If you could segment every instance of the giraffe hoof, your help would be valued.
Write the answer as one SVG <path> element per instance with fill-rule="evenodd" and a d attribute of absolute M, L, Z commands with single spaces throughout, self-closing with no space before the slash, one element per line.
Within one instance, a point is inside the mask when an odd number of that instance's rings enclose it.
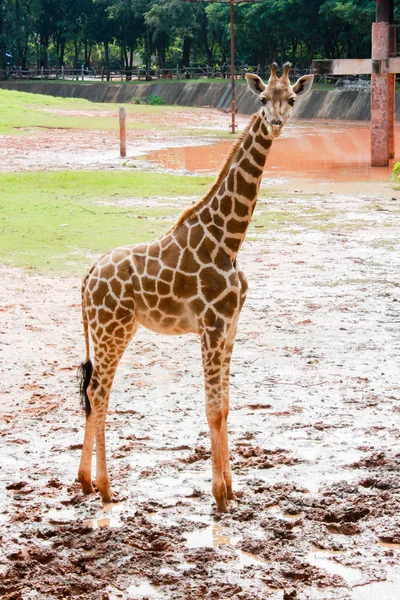
<path fill-rule="evenodd" d="M 104 504 L 111 503 L 115 500 L 113 500 L 113 495 L 108 481 L 105 483 L 101 484 L 100 482 L 96 481 L 96 487 L 100 494 L 102 501 Z"/>
<path fill-rule="evenodd" d="M 228 490 L 227 493 L 227 499 L 230 500 L 234 500 L 236 497 L 235 492 L 234 494 L 233 490 Z"/>
<path fill-rule="evenodd" d="M 87 495 L 94 494 L 95 492 L 95 490 L 91 482 L 87 482 L 83 483 L 81 481 L 81 485 L 83 494 Z"/>
<path fill-rule="evenodd" d="M 217 512 L 221 513 L 225 513 L 229 511 L 227 498 L 225 495 L 218 500 L 216 500 L 216 504 Z"/>
<path fill-rule="evenodd" d="M 103 504 L 110 504 L 114 502 L 115 502 L 111 490 L 108 490 L 104 492 L 100 492 L 101 498 Z"/>
<path fill-rule="evenodd" d="M 227 513 L 229 509 L 228 510 L 228 505 L 226 501 L 222 501 L 217 504 L 217 512 L 220 513 Z"/>
<path fill-rule="evenodd" d="M 83 476 L 79 475 L 78 476 L 78 481 L 80 482 L 83 494 L 87 495 L 95 493 L 95 490 L 93 486 L 92 482 L 90 478 L 88 479 Z"/>

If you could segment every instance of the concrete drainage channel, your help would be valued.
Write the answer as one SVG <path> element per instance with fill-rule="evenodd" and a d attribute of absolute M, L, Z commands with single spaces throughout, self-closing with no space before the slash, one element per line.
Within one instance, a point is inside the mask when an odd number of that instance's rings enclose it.
<path fill-rule="evenodd" d="M 66 83 L 58 81 L 51 82 L 41 81 L 6 81 L 0 83 L 0 88 L 63 97 L 83 98 L 95 102 L 119 103 L 130 102 L 137 97 L 144 100 L 151 95 L 157 95 L 165 99 L 168 105 L 211 107 L 229 110 L 231 102 L 230 83 L 226 82 L 206 83 L 190 82 L 135 84 L 86 83 Z M 297 102 L 293 112 L 294 118 L 313 119 L 370 120 L 370 90 L 323 90 L 315 89 Z M 256 97 L 249 93 L 246 85 L 239 83 L 236 86 L 236 101 L 238 112 L 242 114 L 253 114 L 259 107 Z M 398 93 L 396 103 L 396 120 L 400 120 L 400 93 Z"/>

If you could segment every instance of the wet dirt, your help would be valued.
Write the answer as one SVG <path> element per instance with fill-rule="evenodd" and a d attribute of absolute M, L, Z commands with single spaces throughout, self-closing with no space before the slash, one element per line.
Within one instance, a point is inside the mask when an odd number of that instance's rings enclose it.
<path fill-rule="evenodd" d="M 331 193 L 303 193 L 279 186 L 271 197 L 262 187 L 258 213 L 290 213 L 288 226 L 274 230 L 259 228 L 245 244 L 240 257 L 251 287 L 241 318 L 232 364 L 231 409 L 229 427 L 236 498 L 225 516 L 215 513 L 210 491 L 211 471 L 199 345 L 196 337 L 161 337 L 141 329 L 122 359 L 114 384 L 107 424 L 109 468 L 118 504 L 102 506 L 98 495 L 84 497 L 75 481 L 83 436 L 84 417 L 77 394 L 76 368 L 83 358 L 84 346 L 80 322 L 79 279 L 2 268 L 0 316 L 0 597 L 8 600 L 76 598 L 91 599 L 162 599 L 233 598 L 241 600 L 343 600 L 398 599 L 400 587 L 400 554 L 399 333 L 400 312 L 398 235 L 400 197 L 387 186 L 373 183 L 344 194 L 332 185 Z M 309 222 L 298 219 L 305 209 L 332 217 Z"/>
<path fill-rule="evenodd" d="M 0 172 L 77 169 L 86 170 L 149 168 L 149 163 L 141 159 L 148 151 L 171 147 L 186 146 L 195 143 L 197 146 L 215 141 L 215 129 L 225 133 L 229 131 L 229 115 L 214 109 L 172 110 L 156 113 L 128 113 L 128 125 L 138 125 L 139 129 L 128 129 L 127 138 L 127 158 L 120 158 L 118 119 L 118 107 L 114 110 L 96 110 L 92 113 L 88 110 L 59 110 L 46 109 L 50 113 L 55 113 L 65 116 L 88 118 L 92 116 L 94 124 L 97 117 L 115 117 L 115 126 L 114 131 L 70 129 L 59 129 L 52 127 L 20 128 L 18 136 L 10 135 L 0 135 Z M 244 116 L 238 116 L 239 127 L 243 129 L 249 119 Z M 209 135 L 196 135 L 196 130 L 208 130 Z M 146 128 L 141 128 L 144 123 Z"/>

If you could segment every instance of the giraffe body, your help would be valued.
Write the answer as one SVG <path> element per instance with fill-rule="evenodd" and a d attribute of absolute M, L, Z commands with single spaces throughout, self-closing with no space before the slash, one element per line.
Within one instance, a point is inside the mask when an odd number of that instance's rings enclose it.
<path fill-rule="evenodd" d="M 273 139 L 279 136 L 291 110 L 291 99 L 311 88 L 312 76 L 304 76 L 292 87 L 289 82 L 287 64 L 281 78 L 276 77 L 276 65 L 272 65 L 270 79 L 267 86 L 255 75 L 246 76 L 251 90 L 259 96 L 263 106 L 252 118 L 246 130 L 233 148 L 214 185 L 202 200 L 185 211 L 170 230 L 150 243 L 117 248 L 103 255 L 89 271 L 82 284 L 82 309 L 86 346 L 86 362 L 82 365 L 83 373 L 82 393 L 86 400 L 87 416 L 84 441 L 78 477 L 85 493 L 92 493 L 91 463 L 94 441 L 96 437 L 96 484 L 104 502 L 113 501 L 106 463 L 105 440 L 105 421 L 111 387 L 119 361 L 140 325 L 158 333 L 173 335 L 196 333 L 200 336 L 206 395 L 206 412 L 211 438 L 213 493 L 219 511 L 226 511 L 228 501 L 234 498 L 228 448 L 227 423 L 229 408 L 229 371 L 238 318 L 246 297 L 247 281 L 237 262 L 237 256 L 252 216 L 265 163 Z M 90 361 L 89 331 L 94 349 L 94 363 Z"/>

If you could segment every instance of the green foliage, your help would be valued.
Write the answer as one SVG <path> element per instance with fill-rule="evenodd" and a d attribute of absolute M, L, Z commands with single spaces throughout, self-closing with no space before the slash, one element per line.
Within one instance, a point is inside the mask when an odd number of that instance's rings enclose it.
<path fill-rule="evenodd" d="M 400 182 L 400 172 L 399 174 L 400 168 L 400 162 L 396 162 L 393 167 L 392 172 L 390 179 L 390 181 L 399 180 Z"/>
<path fill-rule="evenodd" d="M 212 181 L 211 177 L 193 177 L 156 173 L 150 174 L 138 171 L 118 172 L 57 172 L 0 174 L 0 257 L 1 263 L 40 270 L 58 270 L 81 273 L 94 257 L 112 247 L 146 241 L 156 237 L 168 228 L 187 202 L 187 196 L 200 197 L 206 192 Z M 159 200 L 156 206 L 146 207 L 145 201 L 134 200 L 148 197 Z M 177 209 L 171 211 L 170 207 L 171 198 L 176 198 Z M 179 205 L 179 196 L 185 196 L 186 200 Z"/>
<path fill-rule="evenodd" d="M 213 2 L 206 5 L 182 0 L 62 0 L 0 0 L 0 68 L 6 64 L 6 49 L 14 64 L 24 67 L 37 62 L 45 67 L 51 64 L 58 66 L 67 63 L 74 67 L 90 66 L 95 55 L 101 54 L 100 65 L 128 70 L 133 66 L 135 51 L 140 53 L 143 63 L 153 62 L 155 54 L 159 68 L 176 68 L 176 62 L 187 67 L 191 58 L 204 65 L 223 64 L 230 60 L 230 8 L 228 3 Z M 236 41 L 236 61 L 263 66 L 275 60 L 281 63 L 288 60 L 300 67 L 309 67 L 312 58 L 370 57 L 370 31 L 375 12 L 375 0 L 264 0 L 257 3 L 245 2 L 235 5 Z M 399 20 L 400 7 L 395 6 L 395 22 Z"/>
<path fill-rule="evenodd" d="M 147 100 L 147 103 L 150 105 L 166 105 L 166 100 L 163 98 L 157 95 L 150 95 Z"/>

